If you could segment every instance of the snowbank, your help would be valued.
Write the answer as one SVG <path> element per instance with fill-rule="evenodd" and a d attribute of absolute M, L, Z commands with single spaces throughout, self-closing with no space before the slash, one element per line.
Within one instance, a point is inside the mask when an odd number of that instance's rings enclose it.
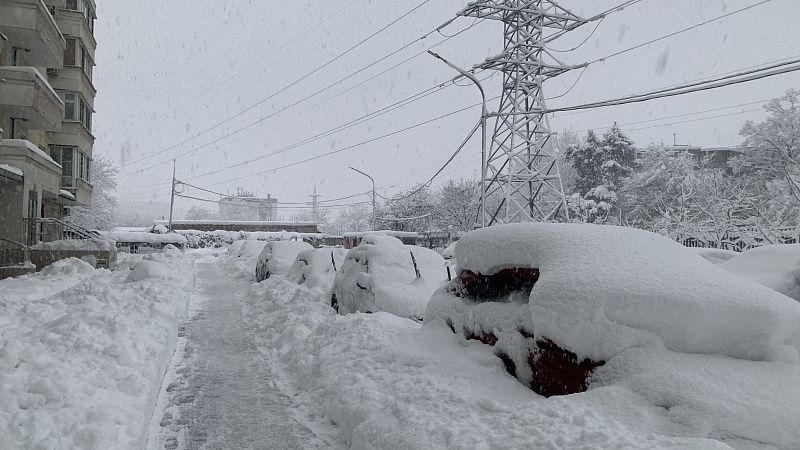
<path fill-rule="evenodd" d="M 769 447 L 793 448 L 800 445 L 796 414 L 800 394 L 798 366 L 778 363 L 752 362 L 717 356 L 685 355 L 662 350 L 658 352 L 629 349 L 602 369 L 596 387 L 583 394 L 545 399 L 508 376 L 489 346 L 457 336 L 444 326 L 424 325 L 385 313 L 336 315 L 310 291 L 278 276 L 252 287 L 244 318 L 257 335 L 258 346 L 278 378 L 277 384 L 296 404 L 299 418 L 318 434 L 328 436 L 352 449 L 513 448 L 580 448 L 603 449 L 636 448 L 708 449 Z"/>
<path fill-rule="evenodd" d="M 259 256 L 256 266 L 256 280 L 260 282 L 268 278 L 272 275 L 285 275 L 301 251 L 313 249 L 311 245 L 302 241 L 273 241 L 266 244 Z"/>
<path fill-rule="evenodd" d="M 177 337 L 177 323 L 186 314 L 192 283 L 191 270 L 181 251 L 168 247 L 164 252 L 147 256 L 130 271 L 95 270 L 76 259 L 61 261 L 35 275 L 0 281 L 0 432 L 0 448 L 83 448 L 87 449 L 144 448 L 148 423 L 161 382 Z"/>
<path fill-rule="evenodd" d="M 364 236 L 359 246 L 349 251 L 343 265 L 336 275 L 334 285 L 334 291 L 340 313 L 371 312 L 384 311 L 402 317 L 422 320 L 428 300 L 439 285 L 447 279 L 446 267 L 443 258 L 433 250 L 404 244 L 397 238 L 380 234 Z"/>
<path fill-rule="evenodd" d="M 782 245 L 769 245 L 752 249 L 737 255 L 720 264 L 720 267 L 736 275 L 763 285 L 790 297 L 800 302 L 800 244 L 784 244 Z"/>
<path fill-rule="evenodd" d="M 329 293 L 333 285 L 336 274 L 338 268 L 342 267 L 347 254 L 347 250 L 339 248 L 320 248 L 316 249 L 305 250 L 299 253 L 295 261 L 289 269 L 286 275 L 286 279 L 310 289 L 316 289 Z"/>
<path fill-rule="evenodd" d="M 663 346 L 676 352 L 724 355 L 748 360 L 776 360 L 797 363 L 800 358 L 800 304 L 776 292 L 728 273 L 667 238 L 644 231 L 619 227 L 575 224 L 513 224 L 481 229 L 468 234 L 455 246 L 459 269 L 490 275 L 508 267 L 537 268 L 541 274 L 530 294 L 527 313 L 523 316 L 527 330 L 534 332 L 537 338 L 551 339 L 558 345 L 577 354 L 579 359 L 589 358 L 595 361 L 606 361 L 626 349 L 642 346 Z M 450 304 L 459 299 L 443 289 L 431 302 L 426 316 L 444 318 Z"/>

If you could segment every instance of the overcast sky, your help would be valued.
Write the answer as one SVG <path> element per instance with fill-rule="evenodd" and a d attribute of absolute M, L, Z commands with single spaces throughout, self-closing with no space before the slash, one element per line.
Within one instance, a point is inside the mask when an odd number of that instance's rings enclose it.
<path fill-rule="evenodd" d="M 265 197 L 268 193 L 284 202 L 306 202 L 315 186 L 323 199 L 345 196 L 369 190 L 369 180 L 346 168 L 352 165 L 373 175 L 382 194 L 394 194 L 430 177 L 459 144 L 481 113 L 477 108 L 363 146 L 282 169 L 273 169 L 374 138 L 476 103 L 480 99 L 474 86 L 450 87 L 369 122 L 286 151 L 281 149 L 391 104 L 453 77 L 452 69 L 424 54 L 344 95 L 336 95 L 445 38 L 436 33 L 335 87 L 278 114 L 274 113 L 429 32 L 465 6 L 465 0 L 434 0 L 354 51 L 282 93 L 264 100 L 416 6 L 422 0 L 284 0 L 174 0 L 150 3 L 99 0 L 98 4 L 95 135 L 95 155 L 110 158 L 120 167 L 119 200 L 167 201 L 173 157 L 177 157 L 177 177 L 220 192 L 234 192 L 238 185 Z M 800 1 L 775 0 L 747 11 L 590 66 L 570 92 L 549 102 L 548 106 L 566 106 L 646 91 L 799 55 L 796 27 Z M 791 87 L 800 87 L 800 75 L 795 73 L 703 93 L 580 113 L 557 115 L 551 119 L 552 129 L 602 130 L 616 121 L 639 145 L 658 142 L 714 146 L 735 145 L 742 141 L 738 133 L 744 121 L 764 119 L 757 102 L 776 97 Z M 563 62 L 576 64 L 596 59 L 757 2 L 753 0 L 647 0 L 607 18 L 580 49 L 560 54 Z M 486 20 L 436 48 L 437 52 L 466 68 L 502 50 L 501 24 Z M 479 141 L 475 139 L 444 173 L 442 178 L 473 177 L 480 170 Z M 622 2 L 618 0 L 563 0 L 560 4 L 585 18 Z M 581 72 L 573 71 L 545 84 L 545 97 L 558 97 L 571 87 Z M 550 45 L 557 49 L 569 49 L 586 39 L 595 26 L 587 25 Z M 470 26 L 475 20 L 462 17 L 443 31 L 447 36 Z M 500 74 L 484 81 L 490 96 L 499 94 Z M 201 175 L 272 153 L 268 158 L 209 175 Z M 179 198 L 179 211 L 196 203 Z M 250 128 L 224 139 L 227 134 L 254 123 Z M 282 45 L 304 33 L 302 38 L 276 52 Z M 206 133 L 180 145 L 174 145 L 208 129 Z M 193 189 L 189 195 L 215 197 Z M 316 25 L 344 7 L 340 13 L 321 25 Z M 252 109 L 213 128 L 246 108 Z"/>

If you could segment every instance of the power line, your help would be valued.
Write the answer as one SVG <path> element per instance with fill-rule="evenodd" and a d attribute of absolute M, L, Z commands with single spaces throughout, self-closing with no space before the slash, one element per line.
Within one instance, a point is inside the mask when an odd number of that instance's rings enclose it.
<path fill-rule="evenodd" d="M 182 157 L 208 147 L 228 138 L 265 121 L 301 103 L 322 93 L 388 58 L 401 51 L 423 38 L 420 38 L 383 57 L 340 79 L 320 89 L 305 97 L 270 114 L 198 147 L 193 148 L 174 157 L 134 171 L 130 173 L 121 175 L 119 178 L 124 178 L 162 165 L 176 158 Z M 338 97 L 362 85 L 379 77 L 433 49 L 471 28 L 470 26 L 439 42 L 427 49 L 425 49 L 373 76 L 322 102 L 319 102 L 316 106 Z M 302 111 L 307 111 L 314 108 L 313 106 Z M 135 162 L 139 162 L 147 158 L 143 158 Z"/>
<path fill-rule="evenodd" d="M 233 181 L 237 181 L 290 167 L 321 158 L 356 148 L 411 130 L 437 121 L 468 110 L 480 105 L 481 104 L 473 104 L 468 106 L 404 128 L 373 138 L 335 150 L 321 154 L 295 162 L 282 165 L 263 171 L 213 184 L 216 185 L 225 184 Z M 500 97 L 495 97 L 493 100 Z"/>
<path fill-rule="evenodd" d="M 222 121 L 215 124 L 205 130 L 151 155 L 129 163 L 127 164 L 134 164 L 166 152 L 205 134 L 218 127 L 225 124 L 271 99 L 312 76 L 326 67 L 350 53 L 380 34 L 392 26 L 401 21 L 432 0 L 424 0 L 416 6 L 373 33 L 334 57 L 287 85 L 270 95 L 258 101 L 252 105 L 238 112 Z M 427 34 L 421 38 L 417 39 L 413 43 L 425 38 Z"/>
<path fill-rule="evenodd" d="M 247 66 L 230 76 L 215 84 L 210 88 L 201 91 L 201 93 L 187 101 L 173 108 L 173 112 L 176 108 L 181 108 L 214 91 L 223 85 L 245 73 L 294 43 L 305 37 L 313 31 L 340 14 L 356 3 L 362 0 L 354 0 L 333 13 L 324 15 L 323 19 L 311 27 L 281 45 L 272 51 L 262 57 L 258 58 L 255 62 Z"/>
<path fill-rule="evenodd" d="M 620 51 L 611 54 L 586 63 L 588 65 L 598 62 L 605 61 L 612 58 L 648 45 L 674 36 L 700 27 L 724 18 L 726 18 L 772 1 L 773 0 L 763 0 L 759 2 L 734 11 L 730 12 L 680 30 L 668 34 Z"/>

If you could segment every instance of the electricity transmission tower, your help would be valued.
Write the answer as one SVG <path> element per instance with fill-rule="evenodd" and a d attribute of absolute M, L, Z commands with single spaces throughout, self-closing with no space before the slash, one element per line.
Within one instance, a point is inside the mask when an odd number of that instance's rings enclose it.
<path fill-rule="evenodd" d="M 486 225 L 497 222 L 550 221 L 569 219 L 565 196 L 555 153 L 548 146 L 551 135 L 548 117 L 542 111 L 546 109 L 542 86 L 545 81 L 581 66 L 568 66 L 559 61 L 546 46 L 547 43 L 587 22 L 551 0 L 479 0 L 471 3 L 458 14 L 462 16 L 503 22 L 504 52 L 486 60 L 474 68 L 500 71 L 503 75 L 503 89 L 498 110 L 490 115 L 496 118 L 490 147 L 484 160 L 482 171 L 485 199 L 493 204 L 482 209 Z"/>

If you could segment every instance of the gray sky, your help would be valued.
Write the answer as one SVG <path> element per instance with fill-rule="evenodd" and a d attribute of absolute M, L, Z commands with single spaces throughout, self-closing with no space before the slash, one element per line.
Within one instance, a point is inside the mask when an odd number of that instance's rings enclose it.
<path fill-rule="evenodd" d="M 270 153 L 393 103 L 452 77 L 453 71 L 424 54 L 353 91 L 315 107 L 311 107 L 376 74 L 444 38 L 435 34 L 351 79 L 276 116 L 269 115 L 432 30 L 464 6 L 465 0 L 434 0 L 361 47 L 283 93 L 199 137 L 144 161 L 127 164 L 177 144 L 271 95 L 414 7 L 420 0 L 357 0 L 340 14 L 267 59 L 268 54 L 354 0 L 309 1 L 231 0 L 173 0 L 146 8 L 136 2 L 98 1 L 96 86 L 95 155 L 111 158 L 122 169 L 118 199 L 161 202 L 168 200 L 172 158 L 219 139 L 216 143 L 176 159 L 178 177 L 186 179 Z M 478 118 L 478 108 L 361 147 L 280 170 L 270 169 L 364 141 L 476 103 L 479 97 L 473 86 L 451 87 L 364 124 L 244 166 L 192 179 L 192 183 L 226 193 L 242 186 L 261 195 L 272 194 L 284 202 L 306 202 L 314 187 L 329 199 L 369 190 L 369 181 L 346 168 L 351 165 L 373 174 L 384 195 L 398 192 L 429 178 L 450 155 Z M 589 67 L 573 90 L 548 105 L 565 106 L 641 92 L 736 70 L 800 54 L 795 21 L 800 15 L 800 1 L 774 0 L 766 4 Z M 671 143 L 675 132 L 679 142 L 710 146 L 739 144 L 738 131 L 746 119 L 761 120 L 764 115 L 757 104 L 649 122 L 644 121 L 766 100 L 800 85 L 800 75 L 795 73 L 708 92 L 575 114 L 556 115 L 551 122 L 553 129 L 600 130 L 616 121 L 641 146 L 653 141 Z M 565 64 L 592 60 L 757 2 L 754 0 L 646 0 L 606 19 L 580 49 L 562 54 Z M 502 50 L 501 25 L 487 20 L 436 48 L 437 53 L 468 67 Z M 479 169 L 479 141 L 474 140 L 441 177 L 472 177 Z M 615 5 L 622 0 L 562 1 L 562 5 L 586 17 Z M 576 71 L 549 82 L 544 96 L 553 97 L 566 92 L 580 73 Z M 585 40 L 594 27 L 588 25 L 551 44 L 556 49 L 570 48 Z M 450 35 L 472 24 L 474 19 L 461 18 L 444 31 Z M 497 95 L 501 78 L 499 74 L 484 82 L 491 96 Z M 220 137 L 264 117 L 264 121 L 228 139 Z M 179 211 L 195 203 L 179 198 Z M 243 74 L 222 83 L 247 67 Z M 193 190 L 190 195 L 209 196 Z"/>

